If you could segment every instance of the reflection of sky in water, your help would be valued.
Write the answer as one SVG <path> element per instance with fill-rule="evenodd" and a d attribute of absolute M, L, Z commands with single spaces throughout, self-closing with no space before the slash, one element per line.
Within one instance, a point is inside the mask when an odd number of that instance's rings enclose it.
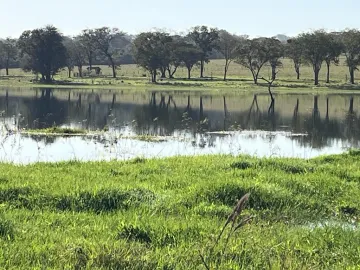
<path fill-rule="evenodd" d="M 168 94 L 160 93 L 114 93 L 103 91 L 98 93 L 91 91 L 39 89 L 35 91 L 9 91 L 0 87 L 0 161 L 23 163 L 42 161 L 56 161 L 74 159 L 91 160 L 127 159 L 139 156 L 148 157 L 163 157 L 180 155 L 215 154 L 247 154 L 261 156 L 272 156 L 308 158 L 324 154 L 340 153 L 351 147 L 358 148 L 360 140 L 360 121 L 356 105 L 360 103 L 360 95 L 352 97 L 348 95 L 323 95 L 318 97 L 311 95 L 277 95 L 274 111 L 269 111 L 269 98 L 267 94 L 260 95 L 246 94 L 239 96 L 189 96 L 185 93 Z M 55 125 L 86 129 L 91 131 L 109 129 L 109 131 L 101 136 L 71 137 L 66 138 L 47 136 L 32 137 L 8 132 L 26 129 L 34 129 L 50 127 Z M 148 142 L 129 138 L 115 139 L 121 136 L 136 136 L 138 135 L 168 136 L 164 142 Z M 220 130 L 226 130 L 228 134 L 220 134 Z"/>
<path fill-rule="evenodd" d="M 229 135 L 209 134 L 197 135 L 193 140 L 188 136 L 179 134 L 177 137 L 170 137 L 161 142 L 149 142 L 132 139 L 121 139 L 115 140 L 113 135 L 98 136 L 90 137 L 54 137 L 52 142 L 47 144 L 44 137 L 38 141 L 23 135 L 17 134 L 9 135 L 8 137 L 0 136 L 0 161 L 19 163 L 28 163 L 40 161 L 50 162 L 75 159 L 83 161 L 96 160 L 106 160 L 117 159 L 122 160 L 140 156 L 148 158 L 163 157 L 182 155 L 227 154 L 237 155 L 240 154 L 246 154 L 255 155 L 261 157 L 265 156 L 292 157 L 309 158 L 324 154 L 333 154 L 343 152 L 348 145 L 344 144 L 341 140 L 333 140 L 331 146 L 319 149 L 315 149 L 302 145 L 291 137 L 289 133 L 279 132 L 234 132 Z M 300 134 L 298 140 L 303 138 Z"/>

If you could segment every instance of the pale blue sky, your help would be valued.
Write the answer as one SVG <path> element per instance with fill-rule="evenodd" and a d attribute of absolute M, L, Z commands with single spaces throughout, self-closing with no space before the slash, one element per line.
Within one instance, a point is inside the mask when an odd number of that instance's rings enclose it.
<path fill-rule="evenodd" d="M 262 0 L 245 1 L 241 0 L 207 0 L 155 0 L 150 1 L 140 0 L 57 0 L 50 1 L 45 0 L 0 0 L 0 37 L 18 37 L 23 31 L 51 24 L 59 28 L 62 33 L 69 35 L 75 35 L 83 29 L 105 26 L 116 27 L 126 32 L 134 34 L 154 28 L 164 28 L 179 31 L 186 31 L 194 25 L 207 25 L 225 29 L 232 33 L 245 34 L 252 36 L 272 36 L 278 34 L 295 35 L 301 32 L 322 28 L 333 31 L 341 30 L 345 28 L 360 28 L 360 0 L 274 0 L 270 1 Z"/>

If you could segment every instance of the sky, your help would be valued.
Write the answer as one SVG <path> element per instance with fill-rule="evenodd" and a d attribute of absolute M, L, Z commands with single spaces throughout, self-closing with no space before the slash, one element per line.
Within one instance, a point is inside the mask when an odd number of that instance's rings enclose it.
<path fill-rule="evenodd" d="M 239 0 L 175 0 L 157 0 L 153 1 L 141 0 L 59 0 L 52 1 L 45 0 L 0 0 L 0 38 L 19 37 L 23 31 L 43 27 L 50 24 L 56 26 L 64 35 L 77 35 L 82 29 L 106 26 L 115 27 L 130 34 L 136 34 L 158 28 L 179 32 L 187 32 L 192 26 L 203 25 L 224 29 L 235 34 L 246 34 L 252 37 L 263 36 L 268 37 L 280 34 L 291 36 L 304 32 L 322 28 L 331 31 L 338 31 L 347 28 L 360 28 L 360 0 L 253 0 L 249 1 Z"/>

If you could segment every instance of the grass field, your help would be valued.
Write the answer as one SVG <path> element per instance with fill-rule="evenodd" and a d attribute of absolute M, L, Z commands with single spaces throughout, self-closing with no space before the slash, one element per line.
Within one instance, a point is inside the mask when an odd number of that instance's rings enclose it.
<path fill-rule="evenodd" d="M 358 225 L 360 214 L 360 152 L 352 151 L 346 154 L 316 158 L 311 160 L 239 157 L 222 156 L 177 157 L 165 159 L 144 160 L 140 158 L 125 162 L 95 162 L 85 163 L 74 161 L 59 163 L 40 163 L 22 166 L 0 163 L 0 266 L 4 269 L 206 269 L 205 264 L 211 269 L 360 269 L 360 231 Z M 252 216 L 251 220 L 231 235 L 227 244 L 227 239 L 230 228 L 226 228 L 223 236 L 215 246 L 216 239 L 228 216 L 239 198 L 250 191 L 251 195 L 241 216 Z"/>
<path fill-rule="evenodd" d="M 75 83 L 75 87 L 92 88 L 96 87 L 111 88 L 134 88 L 146 90 L 179 89 L 204 90 L 202 89 L 233 90 L 252 90 L 266 87 L 266 83 L 259 81 L 260 86 L 254 85 L 250 71 L 235 63 L 230 64 L 227 83 L 222 81 L 224 65 L 224 60 L 212 60 L 205 68 L 205 75 L 209 78 L 203 79 L 198 78 L 199 74 L 198 68 L 194 68 L 193 73 L 193 79 L 189 80 L 186 79 L 186 69 L 180 68 L 175 75 L 175 79 L 171 80 L 166 79 L 162 80 L 159 79 L 158 84 L 154 85 L 149 83 L 149 76 L 143 69 L 134 65 L 122 65 L 118 71 L 118 79 L 111 79 L 111 68 L 102 65 L 102 69 L 103 76 L 99 78 L 74 78 L 68 79 L 66 69 L 60 73 L 54 78 L 58 80 L 68 80 L 68 84 Z M 326 66 L 324 63 L 320 73 L 320 86 L 314 87 L 313 83 L 313 74 L 312 67 L 308 66 L 301 67 L 301 79 L 297 81 L 295 72 L 291 60 L 287 59 L 283 59 L 283 66 L 280 70 L 276 84 L 275 82 L 276 89 L 298 91 L 308 90 L 312 91 L 317 90 L 326 90 L 331 89 L 336 91 L 345 90 L 360 90 L 359 84 L 351 85 L 347 83 L 348 79 L 348 69 L 344 62 L 345 58 L 341 58 L 339 66 L 331 65 L 330 85 L 325 83 L 326 73 Z M 10 77 L 4 77 L 5 71 L 1 71 L 0 86 L 34 86 L 30 81 L 34 76 L 30 73 L 26 73 L 19 69 L 14 69 L 10 71 Z M 262 70 L 260 75 L 268 79 L 271 73 L 270 67 L 266 66 Z M 359 71 L 355 75 L 355 81 L 359 77 Z"/>

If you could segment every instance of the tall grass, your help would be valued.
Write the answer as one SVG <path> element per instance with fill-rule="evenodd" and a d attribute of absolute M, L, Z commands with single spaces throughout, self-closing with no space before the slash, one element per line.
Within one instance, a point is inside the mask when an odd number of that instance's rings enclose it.
<path fill-rule="evenodd" d="M 360 231 L 358 225 L 360 214 L 360 155 L 358 151 L 352 151 L 346 154 L 322 157 L 309 160 L 271 158 L 259 159 L 246 156 L 208 156 L 184 157 L 116 162 L 80 162 L 40 163 L 24 166 L 0 163 L 0 266 L 7 269 L 206 269 L 205 263 L 211 269 L 357 269 L 360 265 Z M 237 200 L 250 192 L 247 205 L 235 208 Z M 235 231 L 240 220 L 247 221 L 251 215 L 251 222 Z M 229 222 L 220 239 L 216 243 L 227 218 Z M 241 215 L 236 209 L 241 209 Z"/>

